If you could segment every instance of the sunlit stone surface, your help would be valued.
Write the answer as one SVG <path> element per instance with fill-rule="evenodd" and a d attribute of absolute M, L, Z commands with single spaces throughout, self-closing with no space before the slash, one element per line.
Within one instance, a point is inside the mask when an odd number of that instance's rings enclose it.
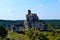
<path fill-rule="evenodd" d="M 26 15 L 26 19 L 24 23 L 24 24 L 26 28 L 29 27 L 33 28 L 34 27 L 39 28 L 41 30 L 45 29 L 44 28 L 44 24 L 40 22 L 38 17 L 37 14 L 35 14 L 31 13 L 31 10 L 28 10 L 28 14 Z"/>

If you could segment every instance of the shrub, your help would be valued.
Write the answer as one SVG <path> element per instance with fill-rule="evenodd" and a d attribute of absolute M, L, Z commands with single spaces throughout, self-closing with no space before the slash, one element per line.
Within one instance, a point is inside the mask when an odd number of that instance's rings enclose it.
<path fill-rule="evenodd" d="M 49 40 L 47 37 L 47 35 L 41 34 L 40 34 L 38 38 L 40 40 Z"/>
<path fill-rule="evenodd" d="M 0 28 L 0 38 L 6 38 L 8 33 L 6 29 L 1 25 Z"/>

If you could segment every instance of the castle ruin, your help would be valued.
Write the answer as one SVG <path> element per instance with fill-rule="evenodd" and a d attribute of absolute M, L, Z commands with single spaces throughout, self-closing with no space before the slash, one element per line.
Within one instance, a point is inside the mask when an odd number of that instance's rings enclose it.
<path fill-rule="evenodd" d="M 28 10 L 28 14 L 26 15 L 26 19 L 24 23 L 25 27 L 27 28 L 31 27 L 30 28 L 36 27 L 34 28 L 39 28 L 40 30 L 44 30 L 44 24 L 41 22 L 40 21 L 38 16 L 36 15 L 38 14 L 34 14 L 30 11 L 32 10 Z"/>

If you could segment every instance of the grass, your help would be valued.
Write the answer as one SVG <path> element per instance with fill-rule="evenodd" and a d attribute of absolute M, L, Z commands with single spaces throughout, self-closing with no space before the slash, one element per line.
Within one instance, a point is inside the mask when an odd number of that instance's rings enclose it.
<path fill-rule="evenodd" d="M 9 31 L 8 36 L 10 39 L 11 40 L 15 39 L 16 40 L 33 40 L 29 38 L 30 34 L 30 32 L 28 30 L 25 35 L 16 33 L 17 32 L 10 32 Z M 58 33 L 56 32 L 54 36 L 53 33 L 54 32 L 40 32 L 39 30 L 39 34 L 40 33 L 46 37 L 50 40 L 60 40 L 60 33 Z M 31 30 L 34 31 L 35 34 L 37 30 Z M 36 39 L 37 40 L 40 40 L 38 39 L 37 38 L 39 37 L 36 37 Z M 32 34 L 32 36 L 33 36 L 33 35 Z M 44 39 L 44 38 L 43 37 L 43 39 Z"/>
<path fill-rule="evenodd" d="M 28 36 L 27 35 L 19 34 L 15 32 L 9 32 L 8 37 L 12 40 L 12 39 L 19 40 L 30 40 Z"/>

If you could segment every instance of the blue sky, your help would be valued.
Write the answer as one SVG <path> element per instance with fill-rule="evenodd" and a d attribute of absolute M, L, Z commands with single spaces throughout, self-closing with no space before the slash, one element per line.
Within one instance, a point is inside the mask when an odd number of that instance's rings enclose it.
<path fill-rule="evenodd" d="M 36 13 L 38 15 L 39 19 L 60 19 L 60 0 L 0 0 L 0 19 L 9 20 L 25 20 L 26 18 L 27 10 L 29 9 L 33 12 L 31 13 Z"/>

